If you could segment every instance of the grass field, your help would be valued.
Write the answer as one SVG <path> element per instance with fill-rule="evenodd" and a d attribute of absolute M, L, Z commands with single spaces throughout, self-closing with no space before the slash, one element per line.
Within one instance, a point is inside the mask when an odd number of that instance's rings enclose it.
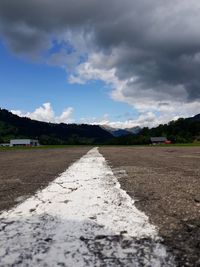
<path fill-rule="evenodd" d="M 0 150 L 6 150 L 4 151 L 11 150 L 24 150 L 41 149 L 60 149 L 64 148 L 64 149 L 68 148 L 79 147 L 93 147 L 96 145 L 91 146 L 85 145 L 40 145 L 42 146 L 34 147 L 1 147 L 0 145 Z M 186 143 L 178 144 L 160 145 L 154 145 L 156 146 L 150 145 L 134 145 L 130 146 L 130 145 L 125 146 L 126 147 L 163 147 L 200 147 L 200 142 L 196 143 Z M 95 146 L 102 147 L 117 147 L 114 145 L 97 145 Z M 125 145 L 118 145 L 118 147 L 125 147 L 123 146 Z"/>
<path fill-rule="evenodd" d="M 0 150 L 4 150 L 7 151 L 12 150 L 10 151 L 15 150 L 30 150 L 45 149 L 60 149 L 64 148 L 62 149 L 77 147 L 90 147 L 87 145 L 40 145 L 42 146 L 34 147 L 27 147 L 29 146 L 25 147 L 0 147 Z"/>

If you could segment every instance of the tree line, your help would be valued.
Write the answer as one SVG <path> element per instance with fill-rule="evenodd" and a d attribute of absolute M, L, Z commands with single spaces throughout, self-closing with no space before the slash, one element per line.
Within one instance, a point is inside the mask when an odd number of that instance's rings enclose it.
<path fill-rule="evenodd" d="M 112 135 L 97 125 L 77 124 L 69 124 L 59 123 L 61 124 L 42 122 L 38 121 L 27 118 L 22 118 L 4 109 L 0 109 L 0 143 L 5 143 L 10 141 L 10 139 L 21 138 L 39 139 L 40 144 L 47 145 L 80 144 L 90 144 L 103 143 L 107 141 L 112 138 Z"/>
<path fill-rule="evenodd" d="M 145 145 L 150 143 L 150 137 L 165 137 L 173 143 L 189 143 L 197 141 L 200 141 L 200 114 L 192 118 L 185 119 L 181 118 L 175 121 L 172 121 L 167 124 L 160 124 L 159 126 L 152 128 L 145 127 L 136 134 L 131 134 L 118 137 L 115 137 L 109 132 L 97 125 L 77 124 L 65 124 L 63 123 L 59 124 L 42 122 L 26 118 L 22 118 L 4 109 L 0 109 L 0 143 L 5 143 L 10 141 L 10 139 L 21 138 L 25 138 L 38 139 L 41 144 L 46 145 L 63 145 L 67 144 L 76 145 L 94 145 L 98 144 L 117 145 Z"/>
<path fill-rule="evenodd" d="M 173 121 L 171 121 L 167 124 L 160 124 L 159 126 L 152 128 L 145 127 L 137 134 L 133 134 L 119 137 L 112 140 L 112 144 L 119 145 L 142 145 L 149 144 L 150 142 L 150 138 L 153 137 L 165 137 L 173 143 L 185 143 L 200 142 L 200 114 L 192 118 L 186 118 L 188 119 L 181 118 L 177 120 Z"/>

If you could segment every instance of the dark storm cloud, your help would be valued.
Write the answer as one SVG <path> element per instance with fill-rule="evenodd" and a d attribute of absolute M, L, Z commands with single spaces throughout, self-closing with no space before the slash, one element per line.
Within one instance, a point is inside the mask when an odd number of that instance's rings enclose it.
<path fill-rule="evenodd" d="M 73 33 L 74 30 L 92 34 L 91 39 L 93 50 L 103 53 L 109 57 L 113 51 L 117 51 L 109 68 L 115 67 L 117 75 L 120 79 L 128 79 L 133 76 L 138 78 L 133 82 L 129 82 L 128 88 L 123 90 L 124 95 L 130 98 L 135 96 L 135 88 L 142 94 L 146 94 L 158 101 L 164 96 L 181 101 L 192 101 L 200 98 L 200 32 L 199 28 L 200 22 L 200 3 L 196 0 L 189 1 L 183 0 L 171 0 L 167 1 L 155 0 L 62 0 L 20 0 L 16 1 L 10 0 L 0 0 L 0 30 L 2 38 L 14 52 L 25 54 L 37 51 L 41 51 L 49 46 L 52 39 L 61 34 L 69 30 Z"/>

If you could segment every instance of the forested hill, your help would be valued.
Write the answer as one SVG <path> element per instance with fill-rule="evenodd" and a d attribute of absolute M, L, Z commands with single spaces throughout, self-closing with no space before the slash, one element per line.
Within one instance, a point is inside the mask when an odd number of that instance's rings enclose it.
<path fill-rule="evenodd" d="M 149 144 L 150 142 L 150 137 L 159 137 L 161 136 L 166 137 L 173 143 L 183 143 L 200 142 L 200 114 L 190 118 L 181 118 L 177 120 L 173 121 L 171 121 L 167 124 L 162 124 L 156 127 L 152 128 L 148 128 L 146 127 L 142 129 L 141 130 L 138 134 L 124 136 L 113 139 L 112 143 L 118 145 L 116 144 L 125 145 L 130 145 Z"/>
<path fill-rule="evenodd" d="M 63 124 L 65 123 L 58 124 L 42 122 L 34 120 L 27 118 L 23 118 L 13 114 L 5 109 L 0 109 L 0 143 L 5 142 L 9 142 L 10 139 L 17 138 L 33 138 L 39 139 L 41 144 L 92 144 L 108 142 L 108 140 L 112 138 L 112 135 L 100 127 L 96 125 L 89 125 L 83 124 L 79 125 L 75 124 Z"/>
<path fill-rule="evenodd" d="M 115 144 L 130 145 L 149 144 L 150 140 L 150 137 L 157 136 L 165 136 L 174 143 L 187 143 L 196 141 L 200 141 L 200 114 L 193 117 L 185 119 L 181 118 L 175 121 L 172 121 L 167 124 L 162 124 L 157 127 L 151 128 L 146 127 L 140 130 L 140 132 L 136 134 L 132 134 L 118 137 L 113 137 L 113 135 L 106 130 L 97 125 L 91 125 L 83 124 L 79 125 L 75 124 L 63 124 L 65 123 L 58 124 L 42 122 L 26 118 L 22 118 L 4 109 L 0 109 L 0 143 L 8 142 L 14 138 L 28 138 L 39 139 L 41 144 L 82 144 Z"/>

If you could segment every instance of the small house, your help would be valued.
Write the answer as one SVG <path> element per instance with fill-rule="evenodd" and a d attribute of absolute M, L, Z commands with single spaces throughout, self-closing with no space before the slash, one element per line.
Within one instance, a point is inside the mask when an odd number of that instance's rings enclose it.
<path fill-rule="evenodd" d="M 164 137 L 151 137 L 151 144 L 155 145 L 160 144 L 169 144 L 172 142 L 166 139 L 168 138 Z"/>

